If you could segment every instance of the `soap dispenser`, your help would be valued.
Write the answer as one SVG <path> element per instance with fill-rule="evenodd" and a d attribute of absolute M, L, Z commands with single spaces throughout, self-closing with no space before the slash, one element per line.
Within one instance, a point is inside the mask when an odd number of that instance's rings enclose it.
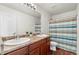
<path fill-rule="evenodd" d="M 26 36 L 29 36 L 29 34 L 30 33 L 26 32 Z"/>
<path fill-rule="evenodd" d="M 32 32 L 30 32 L 30 36 L 32 36 Z"/>

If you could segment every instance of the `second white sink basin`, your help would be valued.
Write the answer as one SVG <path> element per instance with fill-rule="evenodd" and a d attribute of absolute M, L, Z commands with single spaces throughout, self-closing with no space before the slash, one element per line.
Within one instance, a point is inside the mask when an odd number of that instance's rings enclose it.
<path fill-rule="evenodd" d="M 17 45 L 25 43 L 27 43 L 31 40 L 28 38 L 21 38 L 17 39 L 14 39 L 8 40 L 4 42 L 4 45 Z"/>
<path fill-rule="evenodd" d="M 42 34 L 41 35 L 37 35 L 37 37 L 47 37 L 49 35 Z"/>

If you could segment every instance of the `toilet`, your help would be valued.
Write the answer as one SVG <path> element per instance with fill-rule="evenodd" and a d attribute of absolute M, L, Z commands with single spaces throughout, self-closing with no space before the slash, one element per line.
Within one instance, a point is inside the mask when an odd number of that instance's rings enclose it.
<path fill-rule="evenodd" d="M 55 42 L 51 41 L 50 44 L 50 49 L 52 52 L 52 54 L 55 54 L 56 52 L 56 48 L 58 44 L 59 43 Z"/>

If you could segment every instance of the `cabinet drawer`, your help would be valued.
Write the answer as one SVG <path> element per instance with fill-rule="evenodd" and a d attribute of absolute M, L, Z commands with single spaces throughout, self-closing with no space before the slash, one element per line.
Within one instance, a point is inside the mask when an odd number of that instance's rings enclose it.
<path fill-rule="evenodd" d="M 42 41 L 39 41 L 34 43 L 30 45 L 29 46 L 29 51 L 31 51 L 40 46 L 41 42 Z"/>
<path fill-rule="evenodd" d="M 5 55 L 24 55 L 28 54 L 28 47 L 24 47 L 19 49 L 18 49 L 8 53 Z"/>

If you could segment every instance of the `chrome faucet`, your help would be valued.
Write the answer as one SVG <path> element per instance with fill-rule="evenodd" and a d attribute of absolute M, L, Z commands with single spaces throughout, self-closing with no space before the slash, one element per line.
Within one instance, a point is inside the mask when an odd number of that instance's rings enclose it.
<path fill-rule="evenodd" d="M 17 38 L 15 39 L 19 39 L 19 35 L 15 33 L 12 34 Z"/>
<path fill-rule="evenodd" d="M 16 39 L 16 33 L 14 31 L 13 35 Z"/>
<path fill-rule="evenodd" d="M 19 39 L 19 35 L 16 35 L 16 39 Z"/>

